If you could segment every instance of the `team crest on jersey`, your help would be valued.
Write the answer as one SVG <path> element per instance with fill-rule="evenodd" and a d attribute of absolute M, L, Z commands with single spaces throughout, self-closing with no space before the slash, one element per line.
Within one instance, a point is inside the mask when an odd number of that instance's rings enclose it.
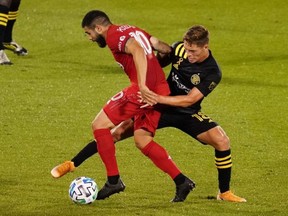
<path fill-rule="evenodd" d="M 193 74 L 191 77 L 191 83 L 194 85 L 198 85 L 200 82 L 200 76 L 197 74 Z"/>

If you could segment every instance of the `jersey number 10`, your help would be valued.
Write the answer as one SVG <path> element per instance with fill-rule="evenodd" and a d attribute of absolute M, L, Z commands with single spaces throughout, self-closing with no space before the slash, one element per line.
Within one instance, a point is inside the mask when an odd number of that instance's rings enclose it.
<path fill-rule="evenodd" d="M 152 48 L 149 41 L 146 36 L 145 36 L 143 32 L 139 31 L 134 31 L 136 32 L 131 32 L 129 33 L 131 37 L 135 38 L 135 39 L 141 46 L 144 50 L 146 55 L 148 55 L 152 53 Z"/>

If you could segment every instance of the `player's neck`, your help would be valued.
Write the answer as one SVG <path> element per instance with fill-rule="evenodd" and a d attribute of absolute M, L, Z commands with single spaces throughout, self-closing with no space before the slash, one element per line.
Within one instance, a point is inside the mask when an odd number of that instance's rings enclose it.
<path fill-rule="evenodd" d="M 208 49 L 207 50 L 203 55 L 197 62 L 198 63 L 200 63 L 204 61 L 209 57 L 210 53 Z"/>

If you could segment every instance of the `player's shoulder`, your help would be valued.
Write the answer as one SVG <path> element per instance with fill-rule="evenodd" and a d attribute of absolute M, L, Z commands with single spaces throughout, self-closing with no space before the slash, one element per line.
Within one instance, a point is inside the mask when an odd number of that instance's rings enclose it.
<path fill-rule="evenodd" d="M 172 43 L 171 47 L 174 49 L 175 49 L 180 46 L 183 46 L 183 41 L 177 41 L 173 43 Z"/>
<path fill-rule="evenodd" d="M 113 24 L 113 26 L 112 24 L 108 31 L 108 33 L 115 35 L 124 35 L 128 34 L 136 28 L 136 27 L 126 24 L 121 25 L 117 25 Z"/>
<path fill-rule="evenodd" d="M 174 52 L 174 56 L 180 58 L 187 58 L 186 53 L 184 48 L 184 44 L 183 41 L 176 41 L 178 42 L 174 42 L 171 46 Z"/>

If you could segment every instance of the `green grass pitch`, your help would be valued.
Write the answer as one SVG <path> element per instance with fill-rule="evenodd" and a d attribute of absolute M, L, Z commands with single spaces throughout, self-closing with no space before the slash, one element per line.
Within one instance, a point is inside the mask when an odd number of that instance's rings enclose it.
<path fill-rule="evenodd" d="M 199 1 L 195 0 L 171 1 L 156 0 L 138 1 L 125 0 L 97 1 L 84 0 L 78 1 L 33 0 L 22 2 L 19 16 L 14 29 L 14 39 L 29 50 L 29 56 L 19 57 L 10 52 L 6 52 L 14 66 L 0 66 L 0 162 L 0 215 L 26 216 L 59 215 L 150 215 L 156 216 L 179 215 L 207 216 L 224 215 L 231 216 L 288 215 L 288 189 L 287 184 L 288 162 L 287 126 L 288 118 L 287 76 L 288 60 L 287 50 L 288 44 L 288 2 L 281 0 L 270 1 L 250 0 L 237 1 L 211 0 Z M 165 146 L 182 171 L 197 182 L 197 188 L 188 197 L 184 203 L 169 203 L 174 194 L 174 184 L 169 177 L 161 172 L 134 147 L 133 139 L 128 139 L 117 144 L 117 156 L 122 178 L 126 184 L 126 191 L 103 201 L 97 201 L 90 205 L 80 206 L 72 203 L 68 196 L 68 188 L 71 181 L 78 176 L 88 176 L 94 178 L 100 187 L 105 183 L 105 170 L 99 156 L 94 156 L 74 172 L 56 180 L 50 176 L 50 170 L 59 163 L 72 158 L 92 137 L 90 122 L 108 99 L 128 84 L 128 79 L 114 61 L 108 49 L 101 49 L 87 40 L 81 28 L 81 20 L 85 13 L 92 9 L 100 9 L 107 12 L 114 23 L 135 25 L 144 28 L 152 34 L 169 43 L 180 40 L 186 29 L 195 24 L 202 24 L 210 30 L 211 35 L 210 46 L 223 71 L 222 82 L 203 104 L 203 111 L 219 123 L 225 129 L 231 140 L 233 163 L 233 171 L 231 187 L 236 194 L 246 198 L 248 202 L 243 204 L 220 202 L 214 199 L 217 193 L 217 173 L 214 163 L 214 152 L 211 147 L 203 146 L 180 132 L 171 128 L 159 130 L 155 140 Z M 169 68 L 164 69 L 168 74 Z"/>

